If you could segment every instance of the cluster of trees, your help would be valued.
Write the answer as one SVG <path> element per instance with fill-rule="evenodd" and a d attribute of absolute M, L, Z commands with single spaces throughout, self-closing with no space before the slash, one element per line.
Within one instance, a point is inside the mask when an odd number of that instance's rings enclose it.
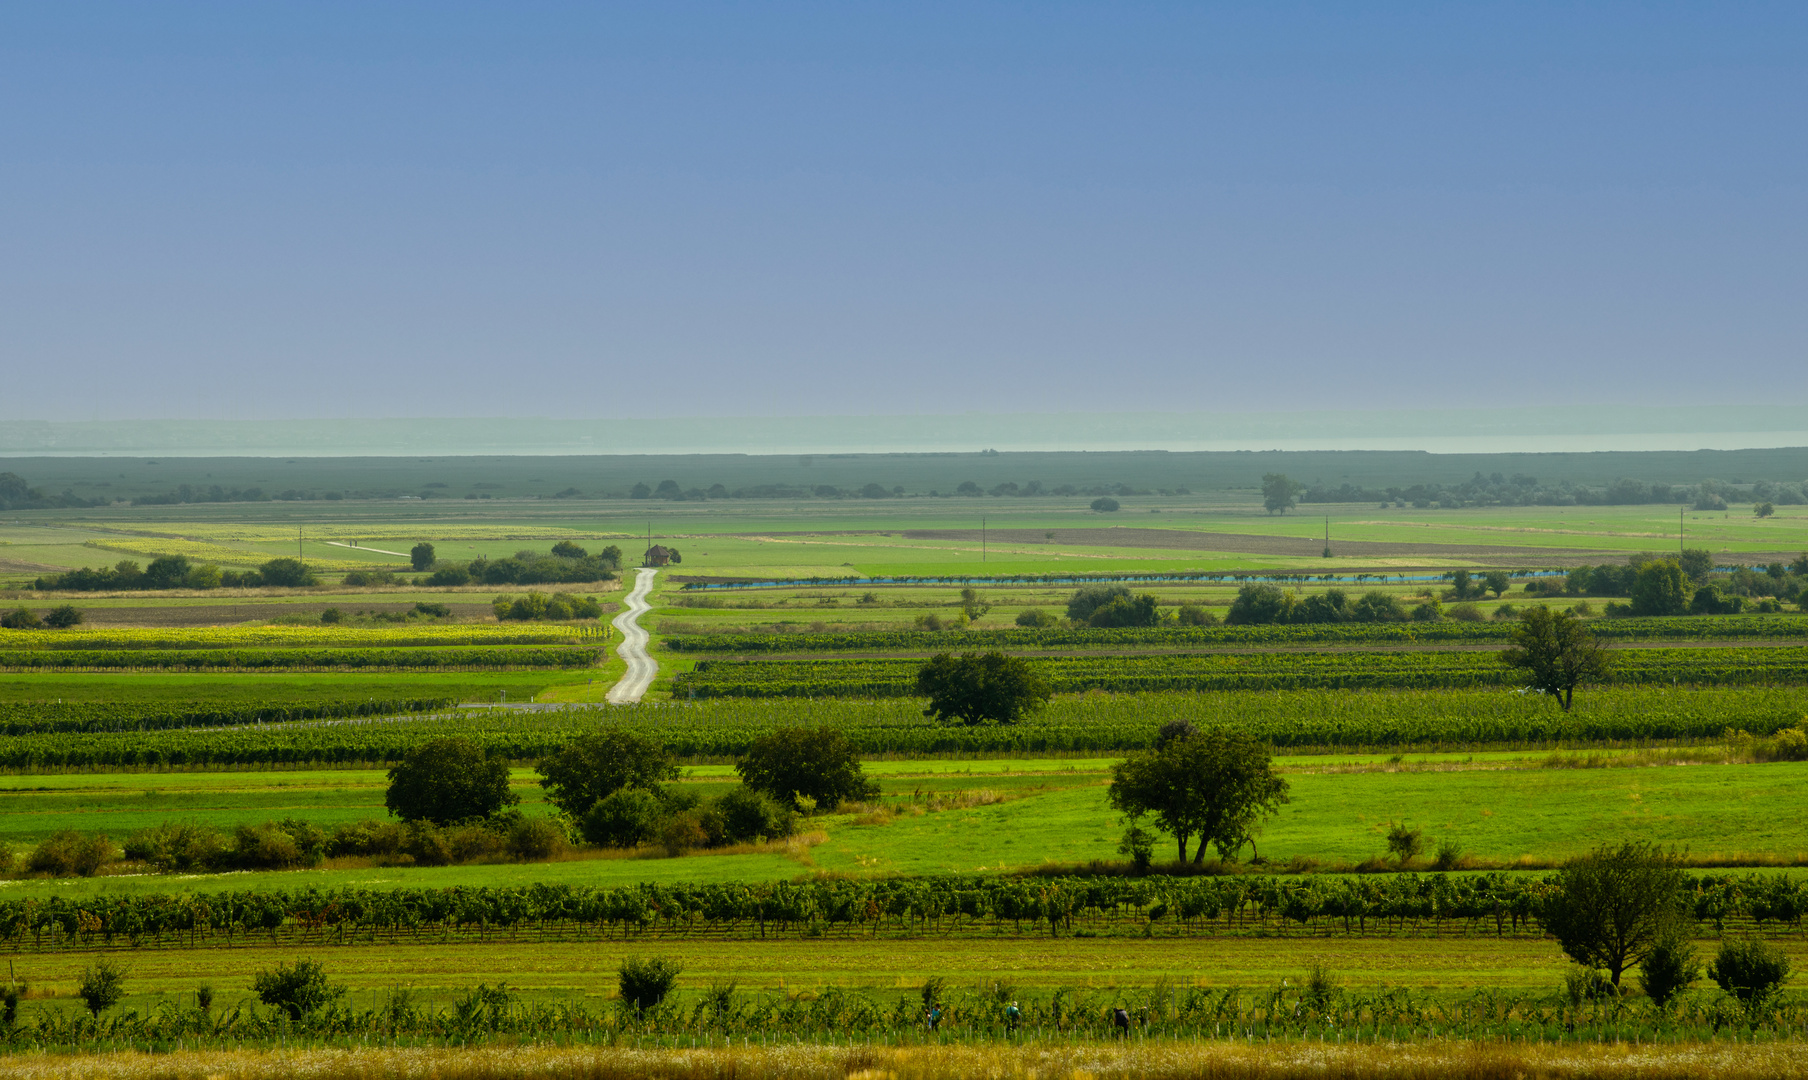
<path fill-rule="evenodd" d="M 1367 622 L 1437 621 L 1445 616 L 1441 605 L 1436 599 L 1408 607 L 1392 594 L 1380 591 L 1370 591 L 1353 600 L 1344 590 L 1334 588 L 1304 596 L 1284 590 L 1272 583 L 1244 584 L 1230 606 L 1225 621 L 1231 625 L 1253 625 Z"/>
<path fill-rule="evenodd" d="M 1165 613 L 1160 610 L 1158 599 L 1152 594 L 1136 595 L 1125 585 L 1100 583 L 1080 587 L 1066 605 L 1067 622 L 1076 627 L 1115 628 L 1153 627 L 1170 623 L 1199 626 L 1215 625 L 1219 619 L 1207 609 L 1197 604 L 1182 604 L 1175 612 Z M 1062 622 L 1057 615 L 1039 608 L 1029 608 L 1020 613 L 1015 620 L 1017 626 L 1029 628 L 1053 627 Z"/>
<path fill-rule="evenodd" d="M 41 618 L 31 609 L 23 606 L 0 615 L 0 628 L 11 629 L 67 628 L 83 623 L 85 616 L 80 610 L 71 605 L 62 605 L 50 610 Z"/>
<path fill-rule="evenodd" d="M 410 555 L 418 569 L 433 568 L 425 584 L 443 587 L 476 584 L 517 584 L 586 583 L 613 580 L 621 565 L 622 550 L 611 544 L 595 555 L 571 541 L 560 541 L 547 555 L 523 549 L 511 557 L 492 560 L 482 556 L 467 563 L 446 563 L 435 560 L 431 544 L 417 544 Z"/>
<path fill-rule="evenodd" d="M 1570 982 L 1571 997 L 1618 996 L 1625 971 L 1638 965 L 1642 990 L 1660 1008 L 1704 975 L 1693 945 L 1694 918 L 1688 902 L 1688 878 L 1675 854 L 1635 840 L 1616 847 L 1602 846 L 1569 862 L 1561 872 L 1556 888 L 1542 906 L 1541 921 L 1567 955 L 1586 970 Z M 1723 990 L 1753 1011 L 1765 1003 L 1787 979 L 1792 966 L 1785 953 L 1756 939 L 1728 937 L 1704 972 Z"/>
<path fill-rule="evenodd" d="M 110 568 L 84 568 L 37 578 L 32 586 L 39 591 L 135 591 L 146 590 L 281 587 L 305 587 L 319 584 L 314 571 L 298 559 L 284 557 L 269 560 L 256 569 L 243 571 L 221 570 L 217 565 L 192 563 L 185 555 L 160 556 L 143 569 L 135 560 L 122 560 Z"/>
<path fill-rule="evenodd" d="M 1808 503 L 1808 483 L 1760 480 L 1743 486 L 1710 479 L 1696 484 L 1672 484 L 1623 478 L 1600 487 L 1570 482 L 1542 483 L 1535 477 L 1518 473 L 1508 477 L 1498 472 L 1485 476 L 1479 472 L 1462 484 L 1423 483 L 1372 488 L 1346 482 L 1334 488 L 1322 482 L 1295 484 L 1279 473 L 1264 476 L 1264 501 L 1272 513 L 1293 506 L 1292 497 L 1307 503 L 1358 503 L 1452 509 L 1466 506 L 1671 505 L 1685 505 L 1700 510 L 1726 510 L 1729 503 L 1796 505 Z"/>
<path fill-rule="evenodd" d="M 679 778 L 679 768 L 661 744 L 627 731 L 601 731 L 579 736 L 539 762 L 540 783 L 559 815 L 552 828 L 602 847 L 633 847 L 658 842 L 672 853 L 792 835 L 799 815 L 878 797 L 878 785 L 864 775 L 856 749 L 834 729 L 781 728 L 753 742 L 735 764 L 742 785 L 708 801 L 671 783 Z M 443 738 L 426 743 L 390 770 L 386 807 L 406 823 L 424 822 L 444 829 L 506 819 L 519 797 L 510 790 L 508 762 L 461 738 Z"/>
<path fill-rule="evenodd" d="M 1574 568 L 1561 582 L 1549 580 L 1527 583 L 1526 591 L 1630 598 L 1629 605 L 1608 605 L 1609 614 L 1667 615 L 1672 614 L 1736 614 L 1755 606 L 1764 611 L 1766 598 L 1782 602 L 1803 600 L 1808 592 L 1808 552 L 1789 563 L 1774 562 L 1761 569 L 1743 565 L 1724 570 L 1716 567 L 1712 553 L 1705 549 L 1686 549 L 1672 559 L 1645 552 L 1629 556 L 1626 563 Z"/>
<path fill-rule="evenodd" d="M 598 619 L 602 613 L 601 604 L 594 598 L 554 594 L 550 596 L 536 592 L 530 592 L 524 597 L 499 596 L 491 603 L 496 619 L 504 621 L 563 621 L 577 619 Z"/>
<path fill-rule="evenodd" d="M 40 488 L 33 487 L 21 476 L 9 471 L 0 473 L 0 511 L 83 507 L 103 505 L 108 501 L 104 499 L 86 500 L 77 496 L 69 489 L 60 494 L 52 494 Z"/>

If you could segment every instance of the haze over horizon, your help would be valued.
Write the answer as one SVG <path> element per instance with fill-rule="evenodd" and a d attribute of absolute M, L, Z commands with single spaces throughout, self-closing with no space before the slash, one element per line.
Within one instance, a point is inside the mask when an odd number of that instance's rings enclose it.
<path fill-rule="evenodd" d="M 1804 182 L 1808 8 L 1787 4 L 1245 5 L 362 5 L 322 3 L 247 6 L 199 3 L 12 6 L 0 13 L 0 419 L 15 421 L 495 416 L 652 418 L 1449 409 L 1478 407 L 1802 405 L 1808 321 Z"/>

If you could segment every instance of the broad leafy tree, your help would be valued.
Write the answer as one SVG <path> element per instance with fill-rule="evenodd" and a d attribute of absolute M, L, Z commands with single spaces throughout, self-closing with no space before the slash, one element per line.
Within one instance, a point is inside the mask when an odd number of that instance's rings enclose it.
<path fill-rule="evenodd" d="M 1567 612 L 1558 612 L 1542 606 L 1528 609 L 1511 631 L 1512 647 L 1500 653 L 1502 661 L 1529 674 L 1533 687 L 1558 699 L 1564 711 L 1570 710 L 1574 689 L 1579 685 L 1601 681 L 1611 673 L 1611 658 L 1607 650 L 1595 640 L 1581 620 Z"/>
<path fill-rule="evenodd" d="M 439 824 L 485 818 L 520 800 L 509 788 L 509 768 L 505 759 L 487 756 L 479 746 L 461 738 L 441 738 L 426 742 L 389 770 L 385 804 L 391 814 L 408 821 L 424 820 Z"/>
<path fill-rule="evenodd" d="M 1133 597 L 1119 597 L 1094 611 L 1088 621 L 1089 626 L 1101 628 L 1151 627 L 1160 624 L 1161 616 L 1157 599 L 1152 593 Z"/>
<path fill-rule="evenodd" d="M 1692 582 L 1700 582 L 1714 571 L 1714 557 L 1711 550 L 1700 548 L 1689 548 L 1682 551 L 1677 561 Z"/>
<path fill-rule="evenodd" d="M 1289 622 L 1295 603 L 1294 597 L 1273 584 L 1259 583 L 1243 585 L 1229 608 L 1225 622 L 1231 625 L 1263 625 Z"/>
<path fill-rule="evenodd" d="M 660 744 L 625 730 L 604 730 L 580 736 L 539 762 L 538 771 L 549 801 L 574 819 L 581 818 L 594 804 L 625 788 L 641 788 L 657 793 L 657 784 L 677 779 L 679 770 Z"/>
<path fill-rule="evenodd" d="M 1691 579 L 1684 567 L 1675 560 L 1649 560 L 1638 567 L 1630 590 L 1632 614 L 1643 616 L 1665 616 L 1682 614 L 1687 610 L 1692 594 Z"/>
<path fill-rule="evenodd" d="M 918 671 L 916 693 L 930 700 L 923 714 L 941 719 L 957 718 L 969 724 L 985 722 L 1014 723 L 1045 704 L 1052 692 L 1025 660 L 994 651 L 983 655 L 967 654 L 957 657 L 944 652 L 933 657 Z"/>
<path fill-rule="evenodd" d="M 1504 595 L 1511 583 L 1510 575 L 1506 571 L 1498 570 L 1494 570 L 1485 572 L 1483 579 L 1486 589 L 1495 593 L 1497 599 Z"/>
<path fill-rule="evenodd" d="M 1304 488 L 1283 473 L 1267 473 L 1262 477 L 1262 488 L 1265 508 L 1270 514 L 1283 512 L 1296 506 L 1298 493 Z"/>
<path fill-rule="evenodd" d="M 1066 610 L 1067 617 L 1077 623 L 1088 623 L 1094 612 L 1120 598 L 1129 599 L 1132 594 L 1128 587 L 1121 585 L 1092 584 L 1080 587 L 1069 600 Z"/>
<path fill-rule="evenodd" d="M 284 557 L 267 561 L 259 567 L 258 573 L 261 583 L 266 586 L 281 587 L 302 587 L 316 585 L 318 582 L 314 572 L 298 559 Z"/>
<path fill-rule="evenodd" d="M 1670 939 L 1688 914 L 1684 904 L 1686 876 L 1677 857 L 1648 843 L 1634 841 L 1617 847 L 1603 846 L 1570 861 L 1562 870 L 1557 889 L 1545 902 L 1541 920 L 1568 956 L 1586 967 L 1606 970 L 1617 988 L 1623 972 Z"/>
<path fill-rule="evenodd" d="M 1092 511 L 1104 513 L 1115 512 L 1120 509 L 1120 503 L 1115 499 L 1108 496 L 1096 498 L 1089 504 Z"/>
<path fill-rule="evenodd" d="M 1191 839 L 1199 839 L 1193 862 L 1202 862 L 1208 846 L 1215 846 L 1222 857 L 1230 857 L 1251 841 L 1258 824 L 1288 800 L 1288 784 L 1273 769 L 1270 747 L 1246 732 L 1215 728 L 1176 735 L 1154 750 L 1132 756 L 1114 766 L 1107 801 L 1135 822 L 1146 815 L 1176 840 L 1179 860 L 1186 860 Z"/>
<path fill-rule="evenodd" d="M 434 545 L 428 542 L 422 541 L 412 547 L 410 552 L 411 566 L 416 571 L 425 571 L 432 568 L 436 560 L 436 554 Z"/>
<path fill-rule="evenodd" d="M 735 766 L 746 786 L 769 795 L 786 807 L 799 808 L 799 796 L 813 800 L 816 806 L 829 810 L 842 802 L 877 797 L 879 786 L 864 775 L 857 751 L 837 730 L 826 728 L 781 728 L 753 742 Z"/>

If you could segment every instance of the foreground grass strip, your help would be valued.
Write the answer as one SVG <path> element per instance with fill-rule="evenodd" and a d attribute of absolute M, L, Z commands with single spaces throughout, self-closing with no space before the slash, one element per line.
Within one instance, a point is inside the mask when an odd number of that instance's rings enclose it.
<path fill-rule="evenodd" d="M 1056 1044 L 874 1047 L 813 1044 L 669 1049 L 498 1046 L 465 1048 L 353 1048 L 23 1056 L 6 1061 L 6 1073 L 22 1080 L 259 1080 L 268 1076 L 342 1080 L 433 1077 L 437 1080 L 487 1080 L 504 1077 L 603 1080 L 650 1077 L 821 1080 L 935 1080 L 970 1077 L 1113 1078 L 1216 1078 L 1242 1080 L 1543 1077 L 1657 1080 L 1735 1080 L 1808 1077 L 1808 1046 L 1803 1043 L 1555 1046 L 1460 1042 L 1342 1046 L 1311 1042 L 1263 1044 L 1139 1042 L 1128 1047 Z"/>

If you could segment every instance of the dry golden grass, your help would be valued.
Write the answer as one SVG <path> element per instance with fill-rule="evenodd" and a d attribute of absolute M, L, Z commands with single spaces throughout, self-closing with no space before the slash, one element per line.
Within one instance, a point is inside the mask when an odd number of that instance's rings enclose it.
<path fill-rule="evenodd" d="M 1588 1080 L 1786 1080 L 1808 1077 L 1808 1044 L 1741 1044 L 1519 1046 L 1481 1043 L 1432 1043 L 1352 1047 L 1321 1044 L 1152 1043 L 1132 1046 L 989 1045 L 983 1046 L 843 1047 L 812 1045 L 664 1050 L 493 1045 L 475 1048 L 303 1050 L 28 1055 L 0 1060 L 0 1073 L 23 1080 L 256 1080 L 278 1077 L 338 1080 L 556 1078 L 560 1080 L 623 1080 L 639 1078 L 763 1080 L 942 1080 L 946 1078 L 1021 1078 L 1025 1080 L 1162 1080 L 1182 1077 L 1221 1080 L 1427 1080 L 1438 1078 Z"/>

